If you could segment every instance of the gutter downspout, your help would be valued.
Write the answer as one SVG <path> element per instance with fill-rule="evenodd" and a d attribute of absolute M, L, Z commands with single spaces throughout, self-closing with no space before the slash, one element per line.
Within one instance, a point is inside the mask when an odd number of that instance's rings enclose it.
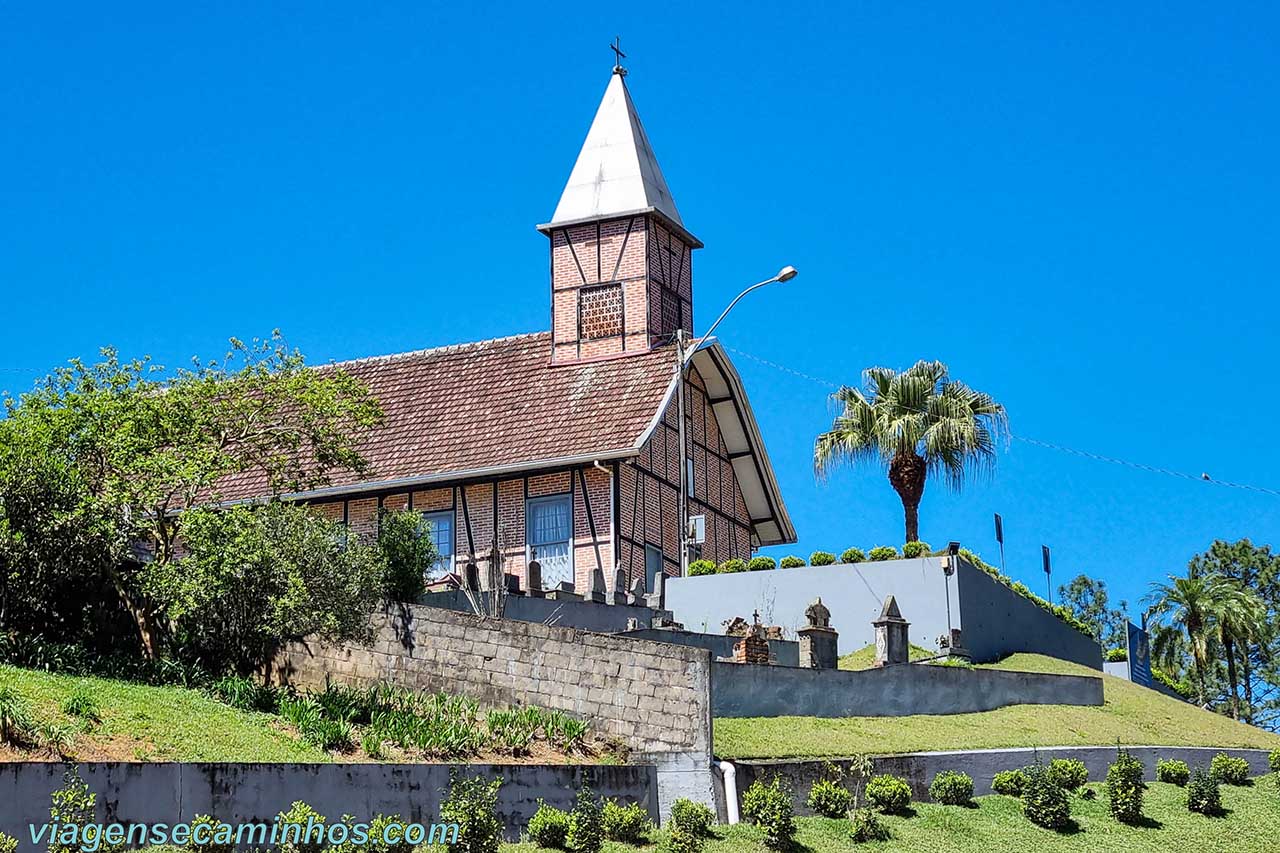
<path fill-rule="evenodd" d="M 725 796 L 727 824 L 734 825 L 739 823 L 739 805 L 736 781 L 736 769 L 733 764 L 727 761 L 721 761 L 718 766 L 722 772 Z"/>

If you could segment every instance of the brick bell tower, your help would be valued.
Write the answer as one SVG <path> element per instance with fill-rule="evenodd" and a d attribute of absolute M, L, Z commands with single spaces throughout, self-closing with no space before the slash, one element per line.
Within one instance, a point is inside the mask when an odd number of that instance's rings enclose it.
<path fill-rule="evenodd" d="M 684 227 L 625 83 L 626 70 L 618 64 L 614 71 L 551 220 L 537 228 L 550 238 L 552 363 L 563 364 L 642 353 L 670 342 L 677 328 L 692 333 L 692 251 L 704 245 Z"/>

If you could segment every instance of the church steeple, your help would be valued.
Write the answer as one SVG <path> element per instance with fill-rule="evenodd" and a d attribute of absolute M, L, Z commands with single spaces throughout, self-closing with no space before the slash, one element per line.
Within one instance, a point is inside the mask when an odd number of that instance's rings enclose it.
<path fill-rule="evenodd" d="M 624 80 L 625 70 L 617 64 L 550 222 L 537 227 L 551 239 L 553 362 L 564 362 L 641 352 L 668 342 L 677 328 L 692 331 L 692 297 L 691 252 L 703 245 L 685 228 Z"/>

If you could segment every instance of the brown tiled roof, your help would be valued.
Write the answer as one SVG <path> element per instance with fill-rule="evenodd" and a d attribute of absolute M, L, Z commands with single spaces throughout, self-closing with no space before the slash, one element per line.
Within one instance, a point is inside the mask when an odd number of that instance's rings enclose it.
<path fill-rule="evenodd" d="M 369 433 L 359 448 L 373 469 L 362 478 L 343 472 L 332 477 L 333 486 L 394 484 L 399 480 L 438 476 L 566 458 L 612 453 L 636 446 L 658 410 L 672 378 L 674 356 L 669 347 L 637 355 L 566 366 L 550 366 L 550 334 L 545 332 L 345 362 L 334 365 L 364 381 L 385 410 L 385 424 Z M 248 474 L 225 479 L 218 489 L 221 500 L 234 501 L 263 496 L 268 490 L 261 474 Z"/>

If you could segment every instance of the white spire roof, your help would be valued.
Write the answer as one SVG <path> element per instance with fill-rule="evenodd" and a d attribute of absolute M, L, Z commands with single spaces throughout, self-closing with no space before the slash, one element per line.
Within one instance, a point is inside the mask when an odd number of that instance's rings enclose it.
<path fill-rule="evenodd" d="M 550 223 L 540 228 L 651 210 L 655 210 L 684 230 L 677 208 L 640 121 L 621 73 L 614 73 L 609 83 Z"/>

